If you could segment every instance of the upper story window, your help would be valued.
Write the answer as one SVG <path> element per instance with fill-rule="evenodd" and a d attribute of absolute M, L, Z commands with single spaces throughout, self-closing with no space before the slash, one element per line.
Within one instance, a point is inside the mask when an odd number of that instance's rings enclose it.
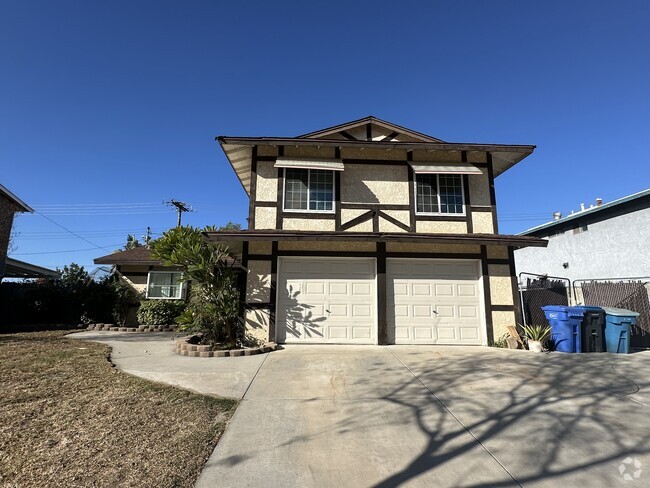
<path fill-rule="evenodd" d="M 416 174 L 416 212 L 420 214 L 464 214 L 464 204 L 462 175 L 432 174 Z"/>
<path fill-rule="evenodd" d="M 334 172 L 329 170 L 322 170 L 295 168 L 286 168 L 284 195 L 284 209 L 291 211 L 311 211 L 332 212 L 334 203 Z"/>
<path fill-rule="evenodd" d="M 159 299 L 181 299 L 183 296 L 184 283 L 182 281 L 182 272 L 173 272 L 149 271 L 148 278 L 146 298 Z"/>

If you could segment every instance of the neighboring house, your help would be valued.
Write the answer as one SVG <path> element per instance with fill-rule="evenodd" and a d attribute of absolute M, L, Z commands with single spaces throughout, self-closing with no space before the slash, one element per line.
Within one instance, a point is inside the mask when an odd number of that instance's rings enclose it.
<path fill-rule="evenodd" d="M 567 278 L 571 280 L 646 277 L 650 277 L 650 189 L 642 191 L 608 203 L 598 200 L 596 205 L 563 217 L 559 213 L 555 213 L 556 220 L 527 230 L 518 235 L 539 237 L 549 241 L 546 249 L 521 249 L 515 252 L 517 272 L 526 272 Z"/>
<path fill-rule="evenodd" d="M 39 278 L 60 277 L 59 272 L 13 259 L 7 256 L 12 227 L 16 213 L 32 213 L 35 211 L 5 187 L 0 184 L 0 281 L 4 278 Z"/>
<path fill-rule="evenodd" d="M 162 262 L 151 257 L 149 247 L 141 246 L 130 249 L 118 251 L 111 254 L 94 259 L 94 263 L 100 265 L 113 265 L 118 276 L 131 286 L 145 298 L 150 299 L 184 299 L 186 294 L 186 283 L 181 283 L 182 269 L 175 267 L 164 266 Z"/>
<path fill-rule="evenodd" d="M 240 254 L 249 275 L 240 285 L 245 289 L 245 306 L 241 311 L 249 332 L 260 339 L 296 343 L 387 344 L 450 344 L 485 345 L 507 333 L 506 326 L 515 324 L 519 306 L 513 251 L 526 246 L 545 246 L 547 242 L 535 237 L 498 234 L 494 179 L 533 152 L 534 145 L 451 143 L 372 117 L 366 118 L 297 137 L 217 137 L 220 144 L 249 198 L 249 230 L 206 232 L 207 239 L 228 245 L 233 253 Z"/>

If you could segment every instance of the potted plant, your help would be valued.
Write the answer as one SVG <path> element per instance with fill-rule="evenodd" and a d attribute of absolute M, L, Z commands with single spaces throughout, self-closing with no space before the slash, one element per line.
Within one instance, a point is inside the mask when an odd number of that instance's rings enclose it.
<path fill-rule="evenodd" d="M 527 340 L 529 350 L 536 352 L 542 352 L 543 348 L 543 344 L 547 341 L 550 336 L 551 330 L 550 326 L 546 325 L 523 325 L 522 329 Z"/>

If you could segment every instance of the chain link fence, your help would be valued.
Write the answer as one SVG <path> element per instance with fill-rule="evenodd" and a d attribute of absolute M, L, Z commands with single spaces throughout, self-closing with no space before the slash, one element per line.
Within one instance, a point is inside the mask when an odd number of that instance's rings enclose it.
<path fill-rule="evenodd" d="M 571 283 L 569 279 L 560 277 L 554 277 L 529 273 L 520 273 L 519 278 L 520 294 L 522 305 L 522 320 L 523 324 L 546 324 L 547 322 L 541 307 L 548 305 L 569 305 Z"/>

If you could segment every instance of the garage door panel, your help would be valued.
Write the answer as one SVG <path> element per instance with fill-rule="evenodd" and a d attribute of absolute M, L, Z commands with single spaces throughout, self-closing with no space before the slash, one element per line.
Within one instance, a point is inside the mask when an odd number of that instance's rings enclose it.
<path fill-rule="evenodd" d="M 482 335 L 481 300 L 479 290 L 480 267 L 477 261 L 467 260 L 400 259 L 389 259 L 387 266 L 388 313 L 389 341 L 401 344 L 481 344 Z"/>
<path fill-rule="evenodd" d="M 278 285 L 279 291 L 278 314 L 278 340 L 287 342 L 348 343 L 374 344 L 376 335 L 376 303 L 375 268 L 374 259 L 355 259 L 315 258 L 311 259 L 281 258 Z"/>

